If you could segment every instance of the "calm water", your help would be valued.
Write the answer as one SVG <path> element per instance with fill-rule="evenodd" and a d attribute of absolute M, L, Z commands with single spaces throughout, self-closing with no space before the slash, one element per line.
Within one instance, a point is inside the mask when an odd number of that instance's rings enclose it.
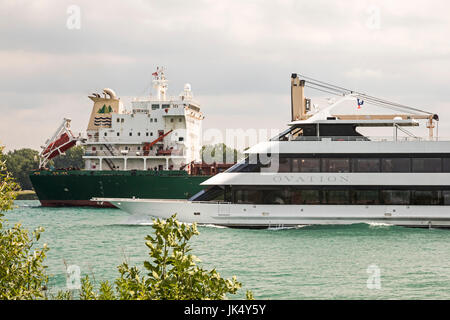
<path fill-rule="evenodd" d="M 207 227 L 199 227 L 200 235 L 192 240 L 193 253 L 201 259 L 204 267 L 211 268 L 216 267 L 223 277 L 235 275 L 243 284 L 243 291 L 234 298 L 243 298 L 246 289 L 252 290 L 256 298 L 263 299 L 450 299 L 450 230 L 424 229 L 413 229 L 391 226 L 358 224 L 350 226 L 309 226 L 296 229 L 274 230 L 250 230 Z M 20 222 L 29 230 L 42 225 L 45 229 L 41 242 L 47 242 L 50 248 L 47 261 L 50 278 L 49 286 L 52 291 L 65 288 L 66 280 L 64 260 L 68 265 L 74 264 L 80 266 L 82 274 L 94 275 L 96 281 L 105 280 L 114 280 L 118 275 L 116 268 L 125 257 L 133 264 L 140 266 L 148 257 L 144 237 L 153 231 L 148 221 L 140 217 L 134 217 L 115 209 L 65 208 L 41 208 L 38 201 L 16 201 L 17 208 L 5 214 L 10 224 Z M 373 264 L 380 270 L 380 289 L 368 289 L 368 278 L 377 274 L 367 270 Z"/>

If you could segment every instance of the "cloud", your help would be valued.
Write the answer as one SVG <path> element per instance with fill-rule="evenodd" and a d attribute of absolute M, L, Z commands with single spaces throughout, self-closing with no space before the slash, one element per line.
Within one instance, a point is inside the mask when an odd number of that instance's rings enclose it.
<path fill-rule="evenodd" d="M 86 104 L 86 94 L 111 86 L 122 98 L 148 93 L 151 74 L 158 65 L 166 65 L 172 94 L 177 94 L 186 82 L 190 82 L 203 107 L 208 120 L 223 129 L 234 124 L 268 126 L 273 122 L 280 126 L 289 120 L 289 76 L 294 72 L 407 104 L 433 107 L 448 102 L 448 84 L 450 77 L 450 24 L 447 17 L 450 7 L 447 1 L 380 1 L 356 0 L 331 3 L 324 0 L 310 1 L 286 0 L 273 2 L 253 1 L 147 1 L 141 0 L 119 1 L 24 1 L 0 0 L 0 78 L 1 112 L 10 116 L 7 123 L 4 116 L 0 121 L 0 127 L 12 126 L 14 121 L 33 124 L 31 118 L 51 111 L 50 107 L 63 100 L 81 112 Z M 69 30 L 66 26 L 68 5 L 79 5 L 81 15 L 80 30 Z M 55 119 L 39 126 L 36 130 L 51 132 L 60 121 Z M 21 141 L 19 133 L 10 132 L 11 138 L 12 147 L 21 147 Z M 378 28 L 371 28 L 371 23 L 377 19 L 373 12 L 379 12 Z M 448 118 L 450 113 L 443 109 L 442 119 Z M 258 119 L 256 124 L 253 116 L 256 112 Z M 80 115 L 80 121 L 89 115 Z"/>

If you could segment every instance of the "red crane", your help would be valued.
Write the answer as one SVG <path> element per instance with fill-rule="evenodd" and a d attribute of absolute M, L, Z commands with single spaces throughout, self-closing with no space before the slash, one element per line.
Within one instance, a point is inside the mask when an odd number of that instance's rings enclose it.
<path fill-rule="evenodd" d="M 157 143 L 162 140 L 174 130 L 169 130 L 169 131 L 165 133 L 160 135 L 158 138 L 153 141 L 148 143 L 144 143 L 143 149 L 144 153 L 144 156 L 148 156 L 149 154 L 150 148 Z"/>

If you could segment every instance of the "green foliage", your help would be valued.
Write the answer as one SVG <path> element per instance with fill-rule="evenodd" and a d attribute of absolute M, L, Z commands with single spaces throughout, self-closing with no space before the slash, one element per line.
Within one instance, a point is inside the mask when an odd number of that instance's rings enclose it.
<path fill-rule="evenodd" d="M 6 164 L 2 151 L 4 147 L 0 146 L 0 212 L 9 210 L 12 208 L 14 200 L 17 196 L 17 192 L 20 190 L 19 185 L 16 184 L 11 174 L 7 171 Z M 0 215 L 1 218 L 1 212 Z"/>
<path fill-rule="evenodd" d="M 31 182 L 29 178 L 29 171 L 38 169 L 39 165 L 39 155 L 38 151 L 26 148 L 17 150 L 10 151 L 4 156 L 6 161 L 6 165 L 8 170 L 23 190 L 31 190 L 32 186 Z"/>
<path fill-rule="evenodd" d="M 13 228 L 8 229 L 4 229 L 2 223 L 0 231 L 0 299 L 21 299 L 19 300 L 45 298 L 45 291 L 48 280 L 45 270 L 44 261 L 48 249 L 45 243 L 42 249 L 33 249 L 34 243 L 40 240 L 40 235 L 44 230 L 40 227 L 30 234 L 20 224 L 16 224 Z"/>
<path fill-rule="evenodd" d="M 235 294 L 242 285 L 234 277 L 227 279 L 222 278 L 216 270 L 206 270 L 197 265 L 200 259 L 189 253 L 191 249 L 187 243 L 194 235 L 198 235 L 196 224 L 190 225 L 179 223 L 175 215 L 166 220 L 155 220 L 153 225 L 154 235 L 146 237 L 146 245 L 149 249 L 150 261 L 144 261 L 144 275 L 136 266 L 130 266 L 125 262 L 118 266 L 120 276 L 115 282 L 115 292 L 109 282 L 102 282 L 98 292 L 95 292 L 88 276 L 83 277 L 80 293 L 80 299 L 91 300 L 136 300 L 151 299 L 155 300 L 214 299 L 226 299 L 228 294 Z M 253 298 L 253 294 L 247 291 L 247 298 Z M 58 298 L 64 298 L 64 294 L 60 294 Z"/>
<path fill-rule="evenodd" d="M 30 234 L 18 224 L 11 228 L 7 229 L 0 213 L 0 299 L 36 299 L 45 297 L 45 289 L 48 279 L 45 273 L 45 267 L 43 264 L 48 249 L 46 244 L 40 249 L 33 249 L 35 242 L 39 241 L 43 228 L 39 228 Z M 3 147 L 0 147 L 0 212 L 11 209 L 18 189 L 18 186 L 6 170 L 5 160 L 4 162 L 2 152 Z"/>
<path fill-rule="evenodd" d="M 242 155 L 238 150 L 228 147 L 223 143 L 220 144 L 202 146 L 201 154 L 202 156 L 202 161 L 208 163 L 214 163 L 212 162 L 221 163 L 233 163 L 238 161 L 242 156 Z"/>
<path fill-rule="evenodd" d="M 55 158 L 50 161 L 49 165 L 54 167 L 57 168 L 83 168 L 84 166 L 84 162 L 83 158 L 82 158 L 85 152 L 85 151 L 84 147 L 80 146 L 75 146 L 65 152 L 65 155 L 61 155 Z"/>

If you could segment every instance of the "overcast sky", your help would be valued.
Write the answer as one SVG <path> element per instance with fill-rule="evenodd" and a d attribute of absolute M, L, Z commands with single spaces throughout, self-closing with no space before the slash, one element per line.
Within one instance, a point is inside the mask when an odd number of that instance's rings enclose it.
<path fill-rule="evenodd" d="M 170 83 L 169 94 L 176 95 L 182 91 L 184 83 L 190 83 L 195 97 L 201 104 L 205 115 L 204 128 L 285 128 L 290 116 L 290 74 L 296 72 L 353 89 L 425 109 L 440 114 L 440 135 L 450 137 L 450 2 L 444 0 L 372 1 L 359 0 L 333 1 L 316 0 L 278 1 L 154 1 L 136 0 L 80 1 L 0 0 L 0 141 L 8 150 L 29 147 L 36 149 L 51 135 L 65 116 L 71 118 L 73 131 L 78 132 L 85 130 L 92 105 L 87 95 L 107 87 L 114 89 L 127 106 L 132 96 L 144 96 L 150 91 L 151 73 L 159 66 L 165 66 Z M 73 6 L 80 9 L 80 20 L 73 20 L 77 13 Z"/>

